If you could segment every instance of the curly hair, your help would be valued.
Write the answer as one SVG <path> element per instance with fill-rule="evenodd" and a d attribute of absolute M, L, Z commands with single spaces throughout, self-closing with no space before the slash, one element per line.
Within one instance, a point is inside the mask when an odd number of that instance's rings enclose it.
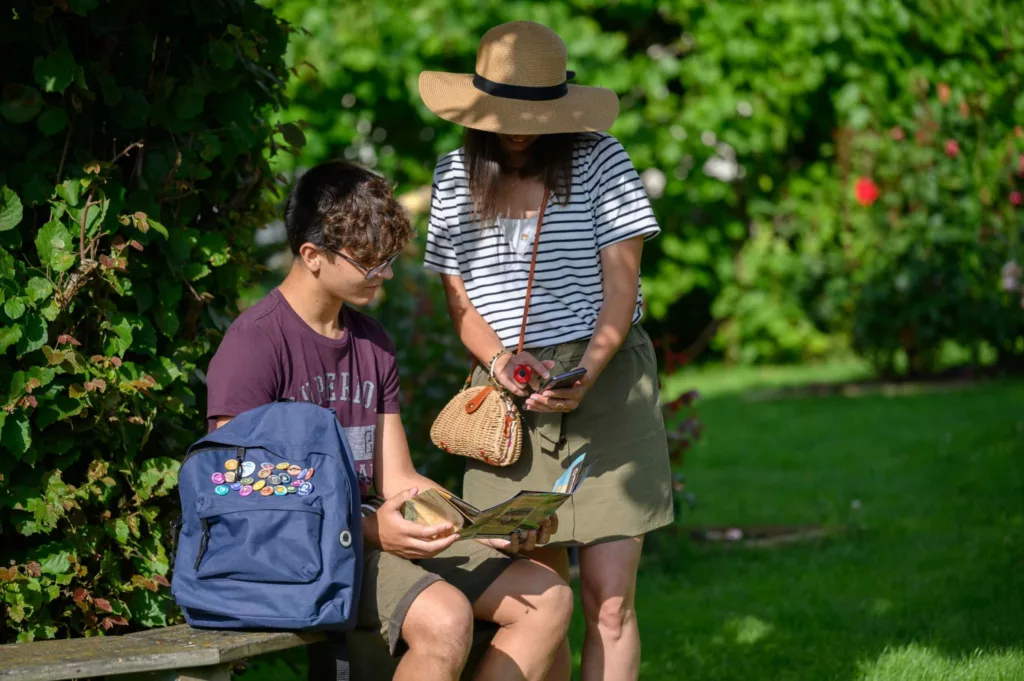
<path fill-rule="evenodd" d="M 403 248 L 415 233 L 404 210 L 395 198 L 386 180 L 382 177 L 359 165 L 344 161 L 330 161 L 308 170 L 297 180 L 286 202 L 284 217 L 289 244 L 294 255 L 298 255 L 303 243 L 311 243 L 333 260 L 333 256 L 328 249 L 339 250 L 345 249 L 352 258 L 368 267 L 375 266 Z"/>

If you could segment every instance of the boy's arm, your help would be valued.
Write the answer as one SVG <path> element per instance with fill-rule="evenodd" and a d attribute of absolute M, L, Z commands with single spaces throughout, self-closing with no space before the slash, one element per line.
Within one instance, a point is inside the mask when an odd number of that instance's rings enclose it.
<path fill-rule="evenodd" d="M 380 495 L 388 499 L 405 490 L 415 488 L 420 491 L 440 487 L 436 483 L 417 472 L 412 462 L 404 427 L 399 413 L 378 414 L 374 453 L 374 485 Z"/>

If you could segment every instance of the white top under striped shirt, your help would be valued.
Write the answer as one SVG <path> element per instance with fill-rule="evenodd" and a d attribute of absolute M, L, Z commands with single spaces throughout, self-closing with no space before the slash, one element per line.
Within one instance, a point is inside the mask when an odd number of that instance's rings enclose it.
<path fill-rule="evenodd" d="M 573 155 L 573 177 L 568 205 L 561 205 L 552 194 L 542 226 L 524 347 L 544 347 L 592 336 L 603 299 L 600 249 L 640 235 L 650 239 L 660 232 L 642 182 L 622 145 L 612 136 L 602 133 L 581 134 Z M 425 267 L 431 271 L 461 276 L 471 302 L 508 348 L 517 346 L 537 220 L 499 218 L 497 225 L 483 227 L 473 219 L 472 198 L 461 148 L 441 158 L 435 169 L 429 225 L 425 254 Z M 642 291 L 638 278 L 634 324 L 641 319 Z"/>

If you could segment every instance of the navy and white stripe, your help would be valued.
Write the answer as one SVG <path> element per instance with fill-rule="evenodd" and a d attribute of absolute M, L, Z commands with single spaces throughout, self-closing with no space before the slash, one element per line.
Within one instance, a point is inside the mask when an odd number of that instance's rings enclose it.
<path fill-rule="evenodd" d="M 573 176 L 569 204 L 563 206 L 552 197 L 542 227 L 524 347 L 543 347 L 591 337 L 603 302 L 601 249 L 640 235 L 649 240 L 660 232 L 642 182 L 623 147 L 615 138 L 602 132 L 581 135 L 573 156 Z M 471 302 L 507 347 L 515 347 L 518 341 L 533 243 L 533 229 L 529 229 L 529 248 L 515 250 L 510 244 L 505 229 L 497 225 L 483 226 L 473 220 L 472 198 L 461 149 L 442 157 L 435 169 L 424 267 L 435 272 L 461 276 Z M 641 319 L 642 293 L 638 279 L 634 323 Z"/>

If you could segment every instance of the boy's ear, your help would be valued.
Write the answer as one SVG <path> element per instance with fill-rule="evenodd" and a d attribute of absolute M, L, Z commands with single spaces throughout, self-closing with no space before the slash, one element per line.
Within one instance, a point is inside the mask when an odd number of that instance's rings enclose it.
<path fill-rule="evenodd" d="M 308 269 L 315 274 L 319 273 L 324 256 L 318 247 L 310 242 L 306 242 L 299 248 L 299 257 L 304 263 Z"/>

